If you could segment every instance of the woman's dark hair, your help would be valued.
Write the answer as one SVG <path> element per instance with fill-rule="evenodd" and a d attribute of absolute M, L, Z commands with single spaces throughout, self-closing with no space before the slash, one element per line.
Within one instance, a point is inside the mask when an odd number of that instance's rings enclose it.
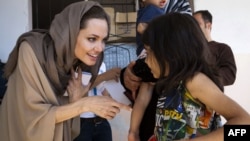
<path fill-rule="evenodd" d="M 108 27 L 108 34 L 110 30 L 110 17 L 106 13 L 103 8 L 102 8 L 98 6 L 93 6 L 89 11 L 85 13 L 81 20 L 80 25 L 80 29 L 82 29 L 86 28 L 87 24 L 87 22 L 91 19 L 102 19 L 107 21 Z"/>
<path fill-rule="evenodd" d="M 160 78 L 156 85 L 156 89 L 159 94 L 166 92 L 172 89 L 178 85 L 182 81 L 185 83 L 188 79 L 192 79 L 192 78 L 197 72 L 201 72 L 208 76 L 222 91 L 223 89 L 220 80 L 219 82 L 217 71 L 214 65 L 209 62 L 210 52 L 209 47 L 208 49 L 207 41 L 198 24 L 196 20 L 190 15 L 186 14 L 175 13 L 171 13 L 156 18 L 150 22 L 143 35 L 142 38 L 143 43 L 149 46 L 160 67 Z M 165 76 L 166 68 L 166 63 L 170 64 L 169 65 L 169 73 L 167 77 Z"/>

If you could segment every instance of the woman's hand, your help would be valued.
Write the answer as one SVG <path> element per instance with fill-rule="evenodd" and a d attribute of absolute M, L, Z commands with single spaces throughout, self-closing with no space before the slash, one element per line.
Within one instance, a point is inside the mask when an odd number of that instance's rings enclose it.
<path fill-rule="evenodd" d="M 70 78 L 69 83 L 67 87 L 67 90 L 69 98 L 69 102 L 71 103 L 76 101 L 80 99 L 85 96 L 88 92 L 90 88 L 90 83 L 87 85 L 86 86 L 82 85 L 82 72 L 81 68 L 78 68 L 77 73 L 79 75 L 75 75 L 75 73 L 73 69 L 71 69 L 71 80 Z"/>
<path fill-rule="evenodd" d="M 127 105 L 120 103 L 110 97 L 106 96 L 93 96 L 89 97 L 86 97 L 82 98 L 82 106 L 85 112 L 92 112 L 99 116 L 107 119 L 111 119 L 115 117 L 120 111 L 120 109 L 131 110 L 131 107 Z"/>

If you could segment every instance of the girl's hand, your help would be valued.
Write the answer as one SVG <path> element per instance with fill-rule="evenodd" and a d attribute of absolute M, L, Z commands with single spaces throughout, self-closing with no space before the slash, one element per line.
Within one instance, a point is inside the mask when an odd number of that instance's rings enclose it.
<path fill-rule="evenodd" d="M 130 132 L 129 131 L 128 137 L 128 141 L 140 141 L 139 134 L 138 133 Z"/>

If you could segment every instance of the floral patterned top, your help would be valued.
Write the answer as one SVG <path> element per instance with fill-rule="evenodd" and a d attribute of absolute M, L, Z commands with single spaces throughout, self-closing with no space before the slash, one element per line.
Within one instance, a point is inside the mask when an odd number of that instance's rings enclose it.
<path fill-rule="evenodd" d="M 198 134 L 205 134 L 210 132 L 214 114 L 214 110 L 209 110 L 206 106 L 196 99 L 194 99 L 184 85 L 180 82 L 179 86 L 174 90 L 163 96 L 159 96 L 157 104 L 156 115 L 155 131 L 155 136 L 157 141 L 169 141 L 188 138 L 194 138 Z"/>

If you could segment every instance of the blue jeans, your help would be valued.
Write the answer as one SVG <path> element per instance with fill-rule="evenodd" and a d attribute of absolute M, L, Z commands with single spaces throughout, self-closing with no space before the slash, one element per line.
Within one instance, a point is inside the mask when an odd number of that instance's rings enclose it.
<path fill-rule="evenodd" d="M 111 127 L 109 123 L 106 119 L 101 120 L 103 121 L 97 122 L 96 122 L 85 120 L 81 118 L 81 127 L 79 136 L 73 141 L 112 141 L 112 134 Z"/>

